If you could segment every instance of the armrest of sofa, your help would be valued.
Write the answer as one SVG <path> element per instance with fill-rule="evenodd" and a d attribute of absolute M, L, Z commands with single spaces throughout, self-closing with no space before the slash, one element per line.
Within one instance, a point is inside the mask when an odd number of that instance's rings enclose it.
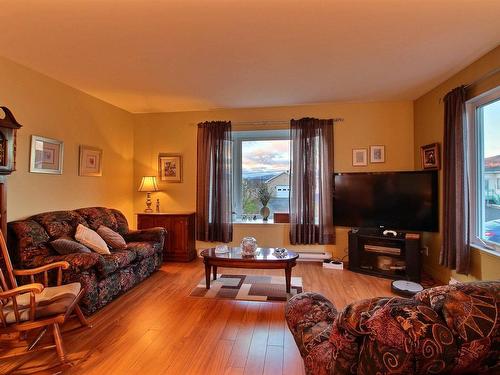
<path fill-rule="evenodd" d="M 127 243 L 132 242 L 150 242 L 161 243 L 160 249 L 162 248 L 167 234 L 166 228 L 158 227 L 150 228 L 142 230 L 130 231 L 123 236 Z"/>
<path fill-rule="evenodd" d="M 316 344 L 328 339 L 332 324 L 337 314 L 337 310 L 331 302 L 323 296 L 317 293 L 307 292 L 296 295 L 288 301 L 285 311 L 285 315 L 287 323 L 302 356 L 305 357 L 312 348 L 312 343 Z"/>
<path fill-rule="evenodd" d="M 314 293 L 302 293 L 291 298 L 286 307 L 286 320 L 301 354 L 304 359 L 304 363 L 308 373 L 315 374 L 351 374 L 353 366 L 357 363 L 360 343 L 364 334 L 361 325 L 362 321 L 369 316 L 371 311 L 380 304 L 385 304 L 388 299 L 378 298 L 356 302 L 348 306 L 338 314 L 332 303 L 320 294 Z"/>

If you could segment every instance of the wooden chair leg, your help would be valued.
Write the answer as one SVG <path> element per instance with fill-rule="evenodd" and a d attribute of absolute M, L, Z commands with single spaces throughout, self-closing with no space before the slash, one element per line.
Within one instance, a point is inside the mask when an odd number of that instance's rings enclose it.
<path fill-rule="evenodd" d="M 90 325 L 90 324 L 86 318 L 78 305 L 77 305 L 74 310 L 82 326 L 92 327 Z"/>
<path fill-rule="evenodd" d="M 62 338 L 60 330 L 58 323 L 54 323 L 53 328 L 53 334 L 56 347 L 57 353 L 62 364 L 66 362 L 66 357 L 65 350 L 64 350 Z"/>

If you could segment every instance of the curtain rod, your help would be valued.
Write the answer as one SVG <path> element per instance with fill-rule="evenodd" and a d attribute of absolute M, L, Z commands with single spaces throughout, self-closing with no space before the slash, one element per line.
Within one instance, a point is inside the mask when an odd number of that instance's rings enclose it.
<path fill-rule="evenodd" d="M 466 90 L 475 85 L 493 76 L 498 73 L 500 73 L 500 67 L 499 67 L 492 70 L 481 76 L 475 80 L 469 83 L 470 84 L 463 85 L 464 89 Z M 439 98 L 439 102 L 440 104 L 443 100 L 445 95 Z"/>
<path fill-rule="evenodd" d="M 258 120 L 254 121 L 231 121 L 232 125 L 288 125 L 290 124 L 290 120 Z M 334 118 L 332 119 L 334 123 L 343 122 L 345 118 Z M 190 123 L 189 125 L 193 126 L 197 126 L 199 124 L 197 123 Z"/>
<path fill-rule="evenodd" d="M 498 67 L 487 73 L 475 80 L 464 86 L 465 89 L 467 89 L 472 86 L 500 72 L 500 67 Z"/>
<path fill-rule="evenodd" d="M 261 120 L 259 121 L 232 121 L 230 122 L 234 125 L 284 125 L 288 125 L 290 124 L 290 120 Z M 344 121 L 344 118 L 334 118 L 333 121 L 335 123 Z"/>

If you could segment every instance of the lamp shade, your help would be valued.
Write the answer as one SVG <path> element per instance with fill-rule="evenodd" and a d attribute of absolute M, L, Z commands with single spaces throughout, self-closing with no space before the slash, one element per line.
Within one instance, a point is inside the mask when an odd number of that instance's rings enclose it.
<path fill-rule="evenodd" d="M 150 192 L 159 191 L 157 183 L 156 176 L 145 176 L 143 177 L 142 178 L 141 183 L 138 191 L 143 192 Z"/>

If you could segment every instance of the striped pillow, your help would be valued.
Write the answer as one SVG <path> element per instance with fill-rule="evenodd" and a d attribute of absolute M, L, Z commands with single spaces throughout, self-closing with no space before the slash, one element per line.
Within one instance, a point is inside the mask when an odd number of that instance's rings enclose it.
<path fill-rule="evenodd" d="M 97 232 L 112 249 L 121 249 L 119 250 L 125 249 L 127 245 L 126 244 L 125 239 L 118 233 L 107 227 L 101 225 L 97 230 Z"/>
<path fill-rule="evenodd" d="M 54 250 L 61 255 L 65 255 L 75 253 L 91 253 L 91 250 L 82 244 L 79 243 L 70 239 L 64 238 L 60 238 L 50 242 L 50 244 Z"/>
<path fill-rule="evenodd" d="M 106 243 L 96 232 L 89 228 L 81 224 L 79 224 L 76 231 L 75 238 L 77 241 L 83 244 L 91 249 L 96 252 L 102 255 L 107 254 L 111 254 Z"/>

